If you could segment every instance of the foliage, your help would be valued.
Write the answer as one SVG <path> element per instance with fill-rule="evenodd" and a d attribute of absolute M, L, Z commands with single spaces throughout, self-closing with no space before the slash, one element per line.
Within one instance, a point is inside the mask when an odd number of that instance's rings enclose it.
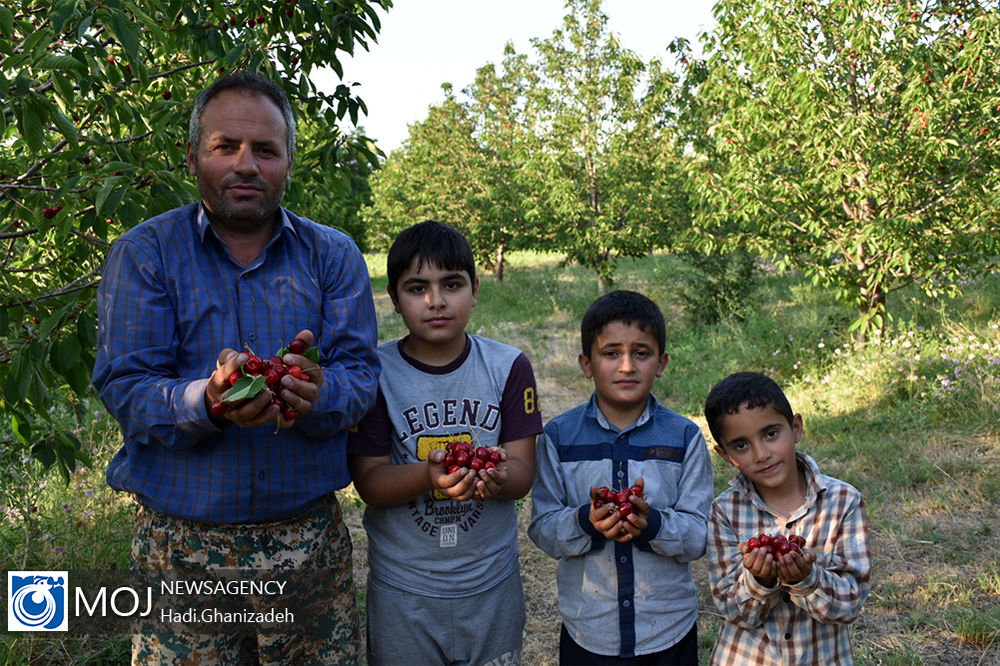
<path fill-rule="evenodd" d="M 348 234 L 363 252 L 368 250 L 367 230 L 360 213 L 364 206 L 370 205 L 372 196 L 369 178 L 377 166 L 379 153 L 373 142 L 364 135 L 362 130 L 354 129 L 345 137 L 347 149 L 336 145 L 329 160 L 320 167 L 320 173 L 314 175 L 302 185 L 297 206 L 307 217 L 321 224 L 336 228 Z M 314 123 L 306 121 L 304 131 L 299 133 L 302 141 L 319 143 L 322 130 Z"/>
<path fill-rule="evenodd" d="M 670 141 L 669 93 L 674 81 L 656 62 L 644 63 L 610 33 L 600 0 L 569 0 L 563 27 L 546 40 L 533 39 L 537 62 L 507 46 L 500 66 L 485 64 L 459 99 L 447 85 L 445 102 L 431 108 L 427 119 L 412 126 L 404 147 L 393 153 L 373 179 L 373 205 L 365 215 L 385 247 L 400 229 L 421 218 L 437 217 L 465 231 L 479 260 L 502 278 L 503 252 L 512 249 L 556 250 L 594 270 L 602 291 L 610 284 L 619 258 L 640 256 L 667 244 L 671 230 L 682 227 L 687 218 L 677 152 Z"/>
<path fill-rule="evenodd" d="M 684 303 L 688 319 L 695 324 L 714 324 L 727 317 L 740 319 L 755 305 L 752 301 L 758 278 L 754 258 L 742 248 L 731 252 L 704 253 L 693 247 L 680 249 L 679 254 L 693 270 L 693 274 L 688 277 L 686 287 L 678 295 Z"/>
<path fill-rule="evenodd" d="M 339 72 L 338 52 L 350 52 L 375 40 L 380 25 L 376 7 L 389 8 L 392 0 L 287 0 L 281 4 L 252 0 L 234 6 L 220 2 L 194 3 L 171 0 L 97 2 L 93 0 L 29 0 L 0 6 L 0 147 L 0 239 L 5 243 L 0 281 L 3 302 L 0 311 L 0 411 L 11 421 L 12 441 L 48 466 L 57 464 L 67 480 L 80 454 L 80 440 L 69 430 L 56 428 L 47 415 L 49 406 L 65 399 L 66 391 L 87 394 L 95 341 L 94 294 L 104 257 L 113 239 L 143 219 L 192 200 L 196 192 L 186 180 L 185 150 L 186 128 L 194 96 L 217 74 L 238 69 L 261 70 L 285 88 L 300 117 L 311 118 L 313 143 L 300 146 L 296 157 L 297 178 L 306 180 L 322 172 L 316 167 L 353 150 L 363 162 L 373 157 L 367 144 L 347 144 L 337 128 L 342 118 L 365 110 L 364 103 L 342 84 L 331 95 L 318 90 L 308 77 L 315 68 L 328 66 Z M 293 207 L 302 192 L 295 181 L 285 196 Z"/>
<path fill-rule="evenodd" d="M 532 40 L 539 54 L 540 85 L 531 88 L 531 105 L 536 109 L 535 146 L 527 169 L 537 174 L 538 185 L 546 196 L 547 231 L 556 249 L 595 271 L 602 294 L 613 280 L 615 267 L 620 257 L 637 257 L 668 244 L 670 229 L 681 228 L 686 218 L 686 206 L 669 128 L 672 75 L 662 70 L 658 60 L 646 63 L 619 43 L 618 38 L 610 33 L 600 0 L 568 0 L 564 25 L 547 40 Z"/>
<path fill-rule="evenodd" d="M 523 59 L 508 46 L 500 72 L 491 63 L 480 68 L 472 85 L 458 98 L 449 84 L 443 85 L 447 96 L 443 102 L 430 108 L 427 118 L 411 126 L 409 136 L 372 178 L 373 205 L 364 212 L 376 247 L 387 248 L 400 230 L 424 219 L 437 219 L 459 228 L 469 241 L 477 260 L 502 280 L 505 251 L 527 247 L 534 239 L 525 222 L 532 195 L 525 175 L 519 167 L 526 149 L 522 114 L 524 87 L 531 80 Z"/>
<path fill-rule="evenodd" d="M 857 308 L 859 333 L 880 332 L 887 323 L 886 295 L 916 282 L 929 294 L 955 291 L 958 277 L 995 266 L 998 257 L 996 207 L 1000 199 L 1000 174 L 997 151 L 1000 114 L 997 49 L 1000 42 L 1000 12 L 987 0 L 757 0 L 753 2 L 723 0 L 715 6 L 717 27 L 704 44 L 704 62 L 688 61 L 687 89 L 691 92 L 682 123 L 698 157 L 690 172 L 699 223 L 719 235 L 717 242 L 740 245 L 778 257 L 781 266 L 798 268 L 815 281 L 834 286 L 841 301 Z"/>

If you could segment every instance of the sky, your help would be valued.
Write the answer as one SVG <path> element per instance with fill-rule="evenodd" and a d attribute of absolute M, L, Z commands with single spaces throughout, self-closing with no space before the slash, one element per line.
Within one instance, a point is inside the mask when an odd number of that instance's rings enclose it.
<path fill-rule="evenodd" d="M 354 90 L 365 101 L 370 114 L 359 117 L 359 124 L 386 154 L 399 146 L 408 134 L 408 125 L 425 119 L 430 106 L 444 100 L 441 83 L 450 82 L 457 91 L 472 83 L 476 70 L 489 62 L 500 63 L 505 43 L 512 42 L 519 53 L 533 54 L 530 38 L 548 38 L 561 24 L 566 9 L 563 0 L 396 0 L 389 12 L 380 12 L 382 24 L 377 43 L 367 52 L 360 48 L 353 58 L 343 56 L 344 82 L 361 82 Z M 676 37 L 688 38 L 695 53 L 700 53 L 698 35 L 713 27 L 712 0 L 604 0 L 603 11 L 609 18 L 609 30 L 618 35 L 623 45 L 647 60 L 659 58 L 669 67 L 674 60 L 665 47 Z M 340 81 L 331 70 L 314 77 L 320 87 L 331 92 Z"/>

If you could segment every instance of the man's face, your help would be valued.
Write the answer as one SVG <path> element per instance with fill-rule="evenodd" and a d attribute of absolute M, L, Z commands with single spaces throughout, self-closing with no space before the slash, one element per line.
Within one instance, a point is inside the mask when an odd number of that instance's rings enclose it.
<path fill-rule="evenodd" d="M 218 94 L 207 103 L 201 118 L 202 133 L 200 146 L 187 145 L 187 158 L 190 171 L 197 179 L 200 195 L 214 223 L 230 231 L 241 232 L 255 231 L 273 224 L 291 171 L 292 159 L 287 150 L 287 126 L 279 108 L 267 97 L 241 89 L 229 89 Z"/>

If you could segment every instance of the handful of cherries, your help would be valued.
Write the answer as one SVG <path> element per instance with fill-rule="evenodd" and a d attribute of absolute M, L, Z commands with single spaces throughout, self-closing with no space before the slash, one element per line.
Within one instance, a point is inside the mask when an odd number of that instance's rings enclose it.
<path fill-rule="evenodd" d="M 448 443 L 445 448 L 446 453 L 444 462 L 449 474 L 461 469 L 486 470 L 498 467 L 503 458 L 500 449 L 496 448 L 491 449 L 484 446 L 475 447 L 467 441 L 457 440 Z"/>
<path fill-rule="evenodd" d="M 760 549 L 777 557 L 793 551 L 800 553 L 806 542 L 803 536 L 793 534 L 786 536 L 781 534 L 769 535 L 762 532 L 759 536 L 751 537 L 747 542 L 747 546 L 748 552 L 753 550 Z"/>
<path fill-rule="evenodd" d="M 279 407 L 281 417 L 287 421 L 295 420 L 300 414 L 283 400 L 278 392 L 280 380 L 287 374 L 299 380 L 308 382 L 312 381 L 307 372 L 297 365 L 286 365 L 281 358 L 288 353 L 303 355 L 318 364 L 318 349 L 314 347 L 310 348 L 305 340 L 296 337 L 284 348 L 268 359 L 263 359 L 252 352 L 239 370 L 234 371 L 229 378 L 230 389 L 222 399 L 214 401 L 211 406 L 212 415 L 219 419 L 223 417 L 229 404 L 255 397 L 262 391 L 267 390 L 271 391 L 271 403 Z"/>
<path fill-rule="evenodd" d="M 624 518 L 633 513 L 634 508 L 632 504 L 629 500 L 630 496 L 643 497 L 643 488 L 637 484 L 630 487 L 621 489 L 616 491 L 607 486 L 600 486 L 592 498 L 592 507 L 597 508 L 609 504 L 614 505 L 620 516 Z"/>

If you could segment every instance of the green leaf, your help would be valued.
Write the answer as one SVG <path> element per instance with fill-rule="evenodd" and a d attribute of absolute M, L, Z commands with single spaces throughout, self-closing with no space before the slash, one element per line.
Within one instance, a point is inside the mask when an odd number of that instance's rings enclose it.
<path fill-rule="evenodd" d="M 85 68 L 82 62 L 71 56 L 55 54 L 47 54 L 37 61 L 36 66 L 41 69 L 52 70 L 70 70 L 80 72 L 84 72 Z"/>
<path fill-rule="evenodd" d="M 235 402 L 247 399 L 252 398 L 262 391 L 266 389 L 266 378 L 263 376 L 249 377 L 251 376 L 243 376 L 236 383 L 229 391 L 224 399 L 225 402 Z"/>
<path fill-rule="evenodd" d="M 56 369 L 64 374 L 68 370 L 79 360 L 81 350 L 78 338 L 74 335 L 69 335 L 61 340 L 55 347 L 56 351 L 55 362 Z"/>
<path fill-rule="evenodd" d="M 105 211 L 105 206 L 115 187 L 125 178 L 121 176 L 114 176 L 105 180 L 98 192 L 95 199 L 95 206 L 96 212 L 99 217 L 105 217 L 110 214 L 110 211 Z M 118 201 L 121 201 L 119 196 Z"/>
<path fill-rule="evenodd" d="M 8 403 L 17 403 L 23 400 L 26 395 L 28 390 L 28 386 L 31 376 L 31 368 L 30 364 L 26 359 L 23 348 L 19 352 L 15 352 L 7 377 L 4 388 L 4 397 Z"/>
<path fill-rule="evenodd" d="M 30 451 L 32 456 L 41 462 L 46 470 L 56 462 L 56 455 L 54 450 L 45 440 L 32 445 Z"/>
<path fill-rule="evenodd" d="M 0 5 L 0 30 L 6 35 L 13 33 L 14 27 L 14 17 L 12 12 L 4 5 Z"/>
<path fill-rule="evenodd" d="M 90 381 L 90 373 L 83 363 L 77 362 L 71 366 L 68 372 L 63 373 L 63 375 L 72 390 L 79 396 L 86 396 Z"/>
<path fill-rule="evenodd" d="M 14 434 L 18 441 L 25 445 L 29 445 L 31 441 L 31 430 L 30 423 L 22 417 L 16 413 L 11 415 L 11 427 Z"/>
<path fill-rule="evenodd" d="M 25 102 L 18 119 L 21 133 L 29 149 L 33 154 L 38 152 L 42 149 L 45 140 L 44 133 L 44 124 L 49 111 L 46 107 L 29 98 Z"/>
<path fill-rule="evenodd" d="M 56 123 L 60 131 L 70 142 L 75 148 L 78 144 L 78 135 L 76 126 L 62 113 L 56 109 L 53 113 Z"/>
<path fill-rule="evenodd" d="M 96 324 L 92 316 L 87 312 L 81 312 L 77 320 L 77 334 L 83 347 L 88 348 L 93 348 L 96 344 Z"/>
<path fill-rule="evenodd" d="M 110 19 L 111 29 L 127 53 L 130 60 L 137 59 L 140 43 L 140 35 L 131 21 L 127 20 L 122 13 L 116 12 L 112 14 Z"/>

